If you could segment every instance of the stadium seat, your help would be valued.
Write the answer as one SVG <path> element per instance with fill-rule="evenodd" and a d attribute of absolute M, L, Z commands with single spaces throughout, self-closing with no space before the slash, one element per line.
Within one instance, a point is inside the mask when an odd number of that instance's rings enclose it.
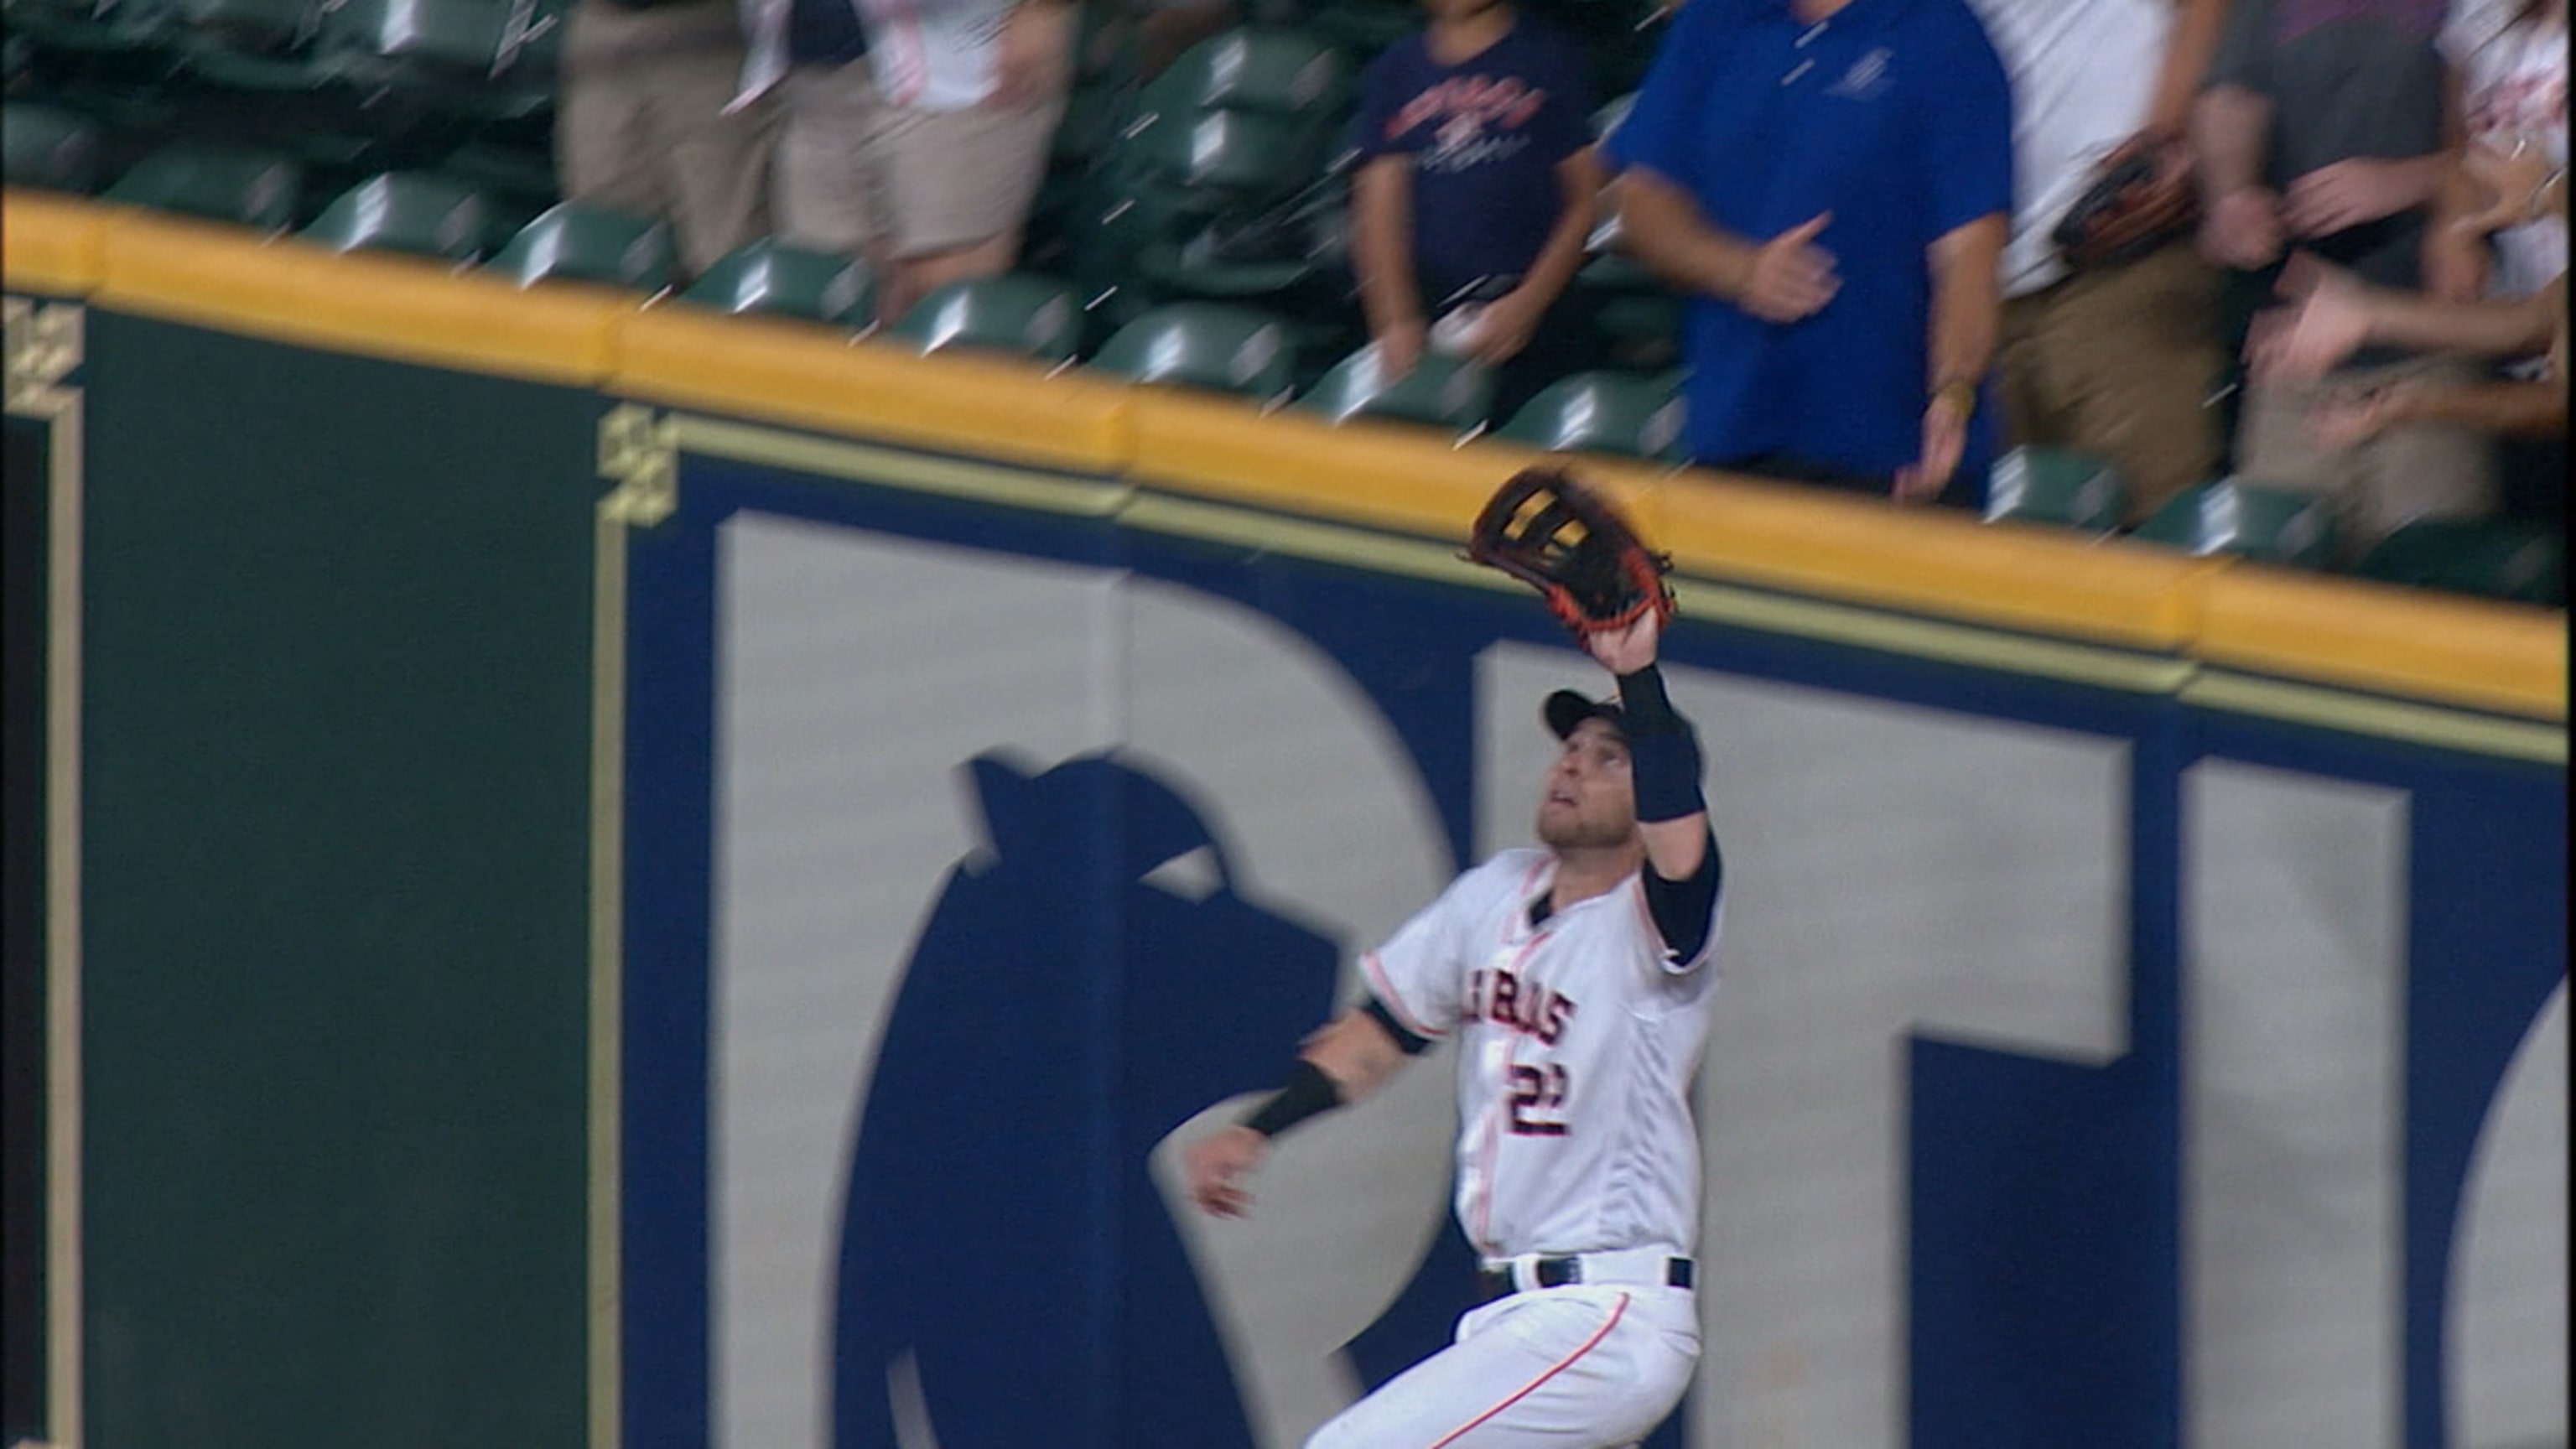
<path fill-rule="evenodd" d="M 559 7 L 530 0 L 339 0 L 323 9 L 311 47 L 317 64 L 342 84 L 404 93 L 445 110 L 491 120 L 510 120 L 543 111 L 552 105 L 551 58 L 563 25 Z"/>
<path fill-rule="evenodd" d="M 766 238 L 749 243 L 717 261 L 708 271 L 680 293 L 680 300 L 737 314 L 761 314 L 801 318 L 850 327 L 864 327 L 871 320 L 874 303 L 873 279 L 867 264 L 842 256 L 794 248 Z"/>
<path fill-rule="evenodd" d="M 516 233 L 487 266 L 525 286 L 549 279 L 581 280 L 659 293 L 670 285 L 676 269 L 675 245 L 666 224 L 618 212 L 566 203 L 543 212 Z"/>
<path fill-rule="evenodd" d="M 1145 110 L 1166 112 L 1247 111 L 1309 119 L 1336 112 L 1348 104 L 1352 69 L 1345 55 L 1322 39 L 1296 30 L 1262 26 L 1239 26 L 1192 45 L 1144 87 L 1141 104 Z"/>
<path fill-rule="evenodd" d="M 2561 607 L 2565 604 L 2564 572 L 2566 547 L 2563 534 L 2555 526 L 2515 520 L 2426 519 L 2400 526 L 2366 552 L 2354 567 L 2354 573 L 2367 578 L 2503 600 Z"/>
<path fill-rule="evenodd" d="M 280 232 L 295 222 L 304 172 L 298 163 L 274 153 L 231 147 L 182 144 L 162 149 L 145 158 L 103 193 L 105 199 Z"/>
<path fill-rule="evenodd" d="M 299 235 L 336 250 L 381 249 L 471 263 L 482 255 L 490 235 L 490 201 L 478 189 L 456 179 L 424 173 L 389 173 L 367 179 L 335 199 Z"/>
<path fill-rule="evenodd" d="M 1255 111 L 1215 110 L 1192 113 L 1154 112 L 1140 117 L 1114 144 L 1108 160 L 1113 174 L 1129 185 L 1158 185 L 1197 195 L 1194 211 L 1218 211 L 1230 204 L 1258 204 L 1283 197 L 1315 178 L 1323 167 L 1323 146 L 1307 125 L 1293 118 Z"/>
<path fill-rule="evenodd" d="M 2338 541 L 2330 499 L 2323 495 L 2231 477 L 2200 484 L 2168 500 L 2136 530 L 2132 537 L 2202 555 L 2221 553 L 2298 567 L 2324 568 L 2332 565 Z"/>
<path fill-rule="evenodd" d="M 1268 402 L 1284 397 L 1293 380 L 1294 351 L 1291 331 L 1283 319 L 1269 312 L 1217 303 L 1182 302 L 1154 307 L 1119 329 L 1089 362 L 1090 368 L 1137 382 L 1175 385 L 1241 394 Z"/>
<path fill-rule="evenodd" d="M 2008 519 L 2059 525 L 2094 532 L 2108 532 L 2119 526 L 2127 500 L 2126 481 L 2107 461 L 2087 453 L 2027 444 L 2007 452 L 1992 467 L 1984 516 L 1988 521 Z"/>
<path fill-rule="evenodd" d="M 12 100 L 6 103 L 4 115 L 0 115 L 0 134 L 5 134 L 5 180 L 10 185 L 79 193 L 95 190 L 101 171 L 101 137 L 98 125 L 74 112 L 58 107 Z"/>
<path fill-rule="evenodd" d="M 1402 377 L 1387 377 L 1377 347 L 1371 343 L 1348 355 L 1326 372 L 1314 388 L 1296 400 L 1296 407 L 1321 413 L 1338 423 L 1360 416 L 1427 424 L 1458 432 L 1479 428 L 1486 422 L 1494 385 L 1491 369 L 1474 361 L 1440 353 L 1427 353 Z"/>
<path fill-rule="evenodd" d="M 1055 364 L 1069 363 L 1078 349 L 1084 318 L 1078 295 L 1069 283 L 1024 272 L 947 283 L 922 297 L 880 335 L 907 343 L 924 354 L 951 348 L 1001 352 Z"/>
<path fill-rule="evenodd" d="M 1496 432 L 1499 437 L 1556 451 L 1587 451 L 1666 461 L 1682 460 L 1683 403 L 1675 377 L 1650 377 L 1606 371 L 1589 371 L 1558 379 L 1529 400 Z"/>

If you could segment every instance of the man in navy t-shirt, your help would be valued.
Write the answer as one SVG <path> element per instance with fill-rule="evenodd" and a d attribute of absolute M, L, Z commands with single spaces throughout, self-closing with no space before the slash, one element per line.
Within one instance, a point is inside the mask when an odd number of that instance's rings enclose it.
<path fill-rule="evenodd" d="M 1482 305 L 1459 348 L 1498 369 L 1494 416 L 1503 420 L 1540 385 L 1589 363 L 1594 335 L 1567 292 L 1593 221 L 1601 176 L 1588 133 L 1594 98 L 1584 55 L 1571 40 L 1518 13 L 1507 0 L 1426 0 L 1427 26 L 1379 55 L 1365 77 L 1350 139 L 1361 160 L 1354 187 L 1354 258 L 1369 330 L 1390 373 L 1407 372 L 1427 345 L 1432 323 L 1464 303 Z"/>
<path fill-rule="evenodd" d="M 1981 405 L 1999 326 L 1998 262 L 2012 208 L 2011 110 L 2007 77 L 1977 18 L 1961 0 L 1695 0 L 1679 9 L 1634 107 L 1603 144 L 1620 176 L 1623 245 L 1690 297 L 1686 406 L 1693 458 L 1706 465 L 1872 489 L 1904 501 L 1979 501 L 1993 447 L 1993 411 Z"/>

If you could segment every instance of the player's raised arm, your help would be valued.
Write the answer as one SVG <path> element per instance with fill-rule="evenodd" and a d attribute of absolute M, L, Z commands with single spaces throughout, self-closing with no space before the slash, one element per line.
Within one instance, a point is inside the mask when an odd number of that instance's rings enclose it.
<path fill-rule="evenodd" d="M 1629 752 L 1639 828 L 1651 874 L 1666 881 L 1683 881 L 1698 875 L 1711 847 L 1711 836 L 1702 786 L 1703 762 L 1694 733 L 1669 702 L 1656 660 L 1661 620 L 1650 610 L 1623 628 L 1585 636 L 1585 647 L 1616 677 Z"/>
<path fill-rule="evenodd" d="M 1184 1153 L 1184 1172 L 1190 1196 L 1202 1210 L 1218 1216 L 1244 1216 L 1252 1200 L 1242 1182 L 1266 1160 L 1270 1139 L 1305 1119 L 1370 1096 L 1402 1065 L 1408 1052 L 1382 1011 L 1373 1005 L 1348 1009 L 1306 1039 L 1281 1088 L 1241 1120 L 1191 1145 Z"/>

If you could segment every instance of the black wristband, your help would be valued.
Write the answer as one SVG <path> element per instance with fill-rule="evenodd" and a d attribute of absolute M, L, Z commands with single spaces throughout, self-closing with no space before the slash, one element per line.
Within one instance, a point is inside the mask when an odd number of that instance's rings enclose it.
<path fill-rule="evenodd" d="M 1620 709 L 1626 733 L 1633 739 L 1639 735 L 1673 733 L 1687 730 L 1687 725 L 1673 708 L 1657 665 L 1650 663 L 1633 672 L 1615 676 L 1620 698 Z"/>
<path fill-rule="evenodd" d="M 1706 807 L 1701 782 L 1704 765 L 1693 730 L 1671 705 L 1658 669 L 1652 663 L 1634 672 L 1618 676 L 1622 715 L 1628 741 L 1637 818 L 1643 823 L 1659 823 L 1704 813 Z"/>
<path fill-rule="evenodd" d="M 1280 1090 L 1242 1119 L 1242 1124 L 1268 1139 L 1309 1118 L 1342 1105 L 1340 1086 L 1311 1061 L 1301 1057 L 1293 1063 Z"/>

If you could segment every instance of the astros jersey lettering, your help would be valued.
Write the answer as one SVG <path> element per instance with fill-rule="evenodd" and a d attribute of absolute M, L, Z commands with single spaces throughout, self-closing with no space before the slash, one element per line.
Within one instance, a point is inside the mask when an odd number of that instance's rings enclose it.
<path fill-rule="evenodd" d="M 1381 1001 L 1410 1031 L 1437 1040 L 1455 1039 L 1460 1117 L 1456 1213 L 1473 1246 L 1487 1259 L 1653 1247 L 1685 1255 L 1697 1234 L 1700 1178 L 1697 1138 L 1687 1095 L 1706 1037 L 1715 984 L 1716 921 L 1695 956 L 1675 961 L 1648 912 L 1640 876 L 1533 923 L 1531 907 L 1552 888 L 1555 858 L 1548 850 L 1513 848 L 1468 872 L 1361 963 Z"/>

